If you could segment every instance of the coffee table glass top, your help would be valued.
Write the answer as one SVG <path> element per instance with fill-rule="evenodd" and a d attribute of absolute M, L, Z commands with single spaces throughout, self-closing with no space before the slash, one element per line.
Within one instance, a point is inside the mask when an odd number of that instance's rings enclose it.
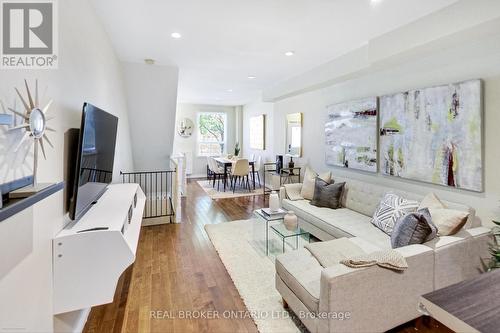
<path fill-rule="evenodd" d="M 272 225 L 271 228 L 272 229 L 282 237 L 285 238 L 296 236 L 307 235 L 309 235 L 309 233 L 301 228 L 300 227 L 296 229 L 292 230 L 288 230 L 284 224 L 280 223 L 281 224 Z"/>

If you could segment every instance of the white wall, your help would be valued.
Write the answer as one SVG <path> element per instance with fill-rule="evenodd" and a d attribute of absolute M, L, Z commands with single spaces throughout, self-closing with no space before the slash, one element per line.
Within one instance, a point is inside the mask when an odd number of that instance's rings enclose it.
<path fill-rule="evenodd" d="M 254 154 L 256 160 L 259 155 L 262 157 L 262 163 L 275 161 L 274 146 L 275 137 L 274 120 L 274 103 L 258 102 L 250 103 L 243 106 L 243 131 L 242 152 L 244 157 L 249 157 Z M 250 118 L 254 116 L 258 116 L 261 115 L 265 115 L 265 150 L 253 149 L 250 146 L 250 132 L 248 124 L 250 123 Z M 264 168 L 263 164 L 261 167 L 260 178 L 261 182 L 265 181 L 262 174 Z M 269 177 L 266 181 L 268 184 Z"/>
<path fill-rule="evenodd" d="M 192 120 L 195 126 L 192 137 L 187 138 L 183 138 L 176 132 L 174 140 L 174 154 L 185 153 L 192 156 L 192 160 L 188 155 L 187 157 L 188 169 L 191 169 L 191 174 L 187 175 L 190 177 L 201 177 L 206 176 L 206 171 L 207 161 L 206 157 L 197 155 L 198 130 L 197 121 L 197 115 L 201 112 L 221 112 L 226 113 L 227 119 L 227 133 L 226 146 L 227 154 L 233 154 L 236 140 L 237 126 L 237 121 L 238 117 L 236 117 L 235 107 L 229 106 L 203 105 L 182 103 L 178 103 L 177 108 L 176 120 L 175 124 L 179 123 L 181 119 L 188 118 Z"/>
<path fill-rule="evenodd" d="M 175 124 L 174 120 L 176 111 L 178 79 L 178 67 L 140 64 L 127 62 L 123 64 L 125 76 L 126 88 L 130 122 L 132 124 L 131 129 L 132 145 L 134 164 L 136 171 L 168 170 L 170 165 L 169 160 L 172 152 Z"/>
<path fill-rule="evenodd" d="M 57 182 L 63 180 L 63 136 L 68 128 L 79 127 L 83 102 L 88 101 L 119 117 L 118 137 L 114 170 L 116 179 L 119 170 L 133 170 L 133 166 L 126 99 L 121 67 L 119 62 L 101 25 L 88 1 L 76 0 L 59 1 L 59 70 L 1 70 L 0 95 L 7 104 L 11 104 L 15 97 L 13 87 L 22 88 L 24 77 L 32 82 L 35 78 L 39 79 L 42 101 L 47 102 L 50 97 L 54 99 L 51 115 L 57 117 L 51 123 L 58 131 L 48 135 L 56 148 L 47 148 L 47 161 L 41 160 L 39 170 L 39 182 Z M 0 330 L 8 328 L 30 332 L 48 332 L 53 329 L 54 321 L 52 314 L 52 238 L 62 227 L 64 219 L 62 192 L 42 202 L 32 209 L 27 210 L 25 214 L 0 223 L 2 268 L 5 263 L 4 259 L 14 262 L 0 279 Z M 78 313 L 56 317 L 56 327 L 75 328 L 81 318 Z M 14 177 L 13 172 L 2 169 L 2 180 Z M 5 147 L 5 141 L 0 139 L 0 145 L 4 153 L 10 147 Z M 15 245 L 22 241 L 26 242 L 21 249 Z M 32 237 L 26 237 L 28 231 L 32 229 Z"/>
<path fill-rule="evenodd" d="M 284 127 L 286 114 L 300 112 L 304 114 L 303 157 L 298 163 L 309 164 L 318 171 L 330 168 L 335 176 L 358 179 L 424 194 L 433 191 L 444 199 L 468 204 L 476 208 L 483 224 L 488 224 L 492 217 L 497 216 L 500 196 L 500 183 L 496 174 L 500 160 L 498 145 L 500 138 L 498 127 L 500 120 L 500 47 L 500 20 L 490 21 L 489 16 L 485 23 L 464 29 L 446 37 L 403 50 L 398 50 L 396 54 L 387 54 L 379 59 L 378 65 L 361 66 L 362 70 L 355 69 L 350 74 L 343 73 L 339 76 L 332 75 L 330 78 L 309 76 L 307 82 L 313 86 L 297 86 L 298 78 L 272 89 L 267 95 L 277 97 L 274 115 L 274 153 L 284 153 Z M 324 127 L 327 105 L 359 98 L 398 92 L 408 89 L 449 83 L 476 78 L 484 78 L 485 134 L 485 193 L 477 193 L 426 184 L 418 182 L 330 167 L 325 166 Z M 411 41 L 420 31 L 416 26 L 402 28 L 401 33 L 392 33 L 379 39 L 385 45 L 406 45 L 402 40 Z M 475 16 L 476 12 L 471 13 L 463 12 L 458 16 L 441 22 L 444 29 L 467 16 Z M 336 83 L 319 88 L 316 87 L 319 82 L 329 81 Z M 381 48 L 377 41 L 370 41 L 370 49 Z M 413 24 L 422 25 L 428 24 L 427 19 Z M 316 68 L 315 73 L 324 73 Z M 353 62 L 360 59 L 353 56 Z"/>

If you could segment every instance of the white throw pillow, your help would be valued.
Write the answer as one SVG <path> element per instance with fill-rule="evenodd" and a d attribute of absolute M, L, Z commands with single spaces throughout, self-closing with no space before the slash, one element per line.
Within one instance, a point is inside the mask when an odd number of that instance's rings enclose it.
<path fill-rule="evenodd" d="M 420 204 L 419 209 L 428 208 L 432 218 L 432 222 L 438 227 L 438 236 L 446 236 L 455 234 L 465 225 L 469 216 L 469 212 L 450 209 L 433 193 L 426 195 Z"/>
<path fill-rule="evenodd" d="M 326 182 L 329 183 L 331 182 L 331 172 L 327 172 L 320 175 L 318 175 L 315 171 L 308 167 L 307 166 L 303 180 L 303 183 L 300 195 L 305 199 L 308 200 L 312 200 L 314 195 L 315 184 L 315 180 L 317 176 Z"/>
<path fill-rule="evenodd" d="M 387 193 L 382 199 L 373 216 L 371 223 L 373 224 L 386 233 L 386 234 L 391 235 L 395 224 L 399 218 L 409 213 L 415 212 L 420 204 L 416 201 L 406 199 L 396 194 L 392 193 Z"/>
<path fill-rule="evenodd" d="M 450 209 L 430 209 L 430 211 L 433 223 L 437 226 L 438 230 L 438 236 L 444 236 L 453 235 L 457 233 L 466 223 L 469 216 L 468 212 L 461 211 Z"/>
<path fill-rule="evenodd" d="M 287 184 L 283 185 L 286 191 L 286 195 L 288 199 L 292 201 L 303 200 L 303 198 L 301 195 L 301 186 L 294 186 L 298 184 Z"/>
<path fill-rule="evenodd" d="M 433 193 L 428 193 L 423 199 L 420 204 L 418 209 L 428 208 L 429 210 L 434 209 L 443 209 L 447 208 L 445 204 Z"/>

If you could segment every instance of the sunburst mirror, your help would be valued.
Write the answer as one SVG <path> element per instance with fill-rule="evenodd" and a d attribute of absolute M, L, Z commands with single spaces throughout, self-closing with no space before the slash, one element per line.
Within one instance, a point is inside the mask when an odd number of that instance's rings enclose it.
<path fill-rule="evenodd" d="M 24 80 L 26 89 L 26 99 L 16 87 L 15 90 L 24 108 L 24 112 L 20 112 L 10 107 L 8 109 L 16 115 L 22 118 L 22 122 L 20 125 L 9 128 L 9 131 L 24 130 L 24 134 L 16 146 L 13 152 L 17 152 L 24 143 L 32 140 L 34 144 L 34 150 L 33 183 L 33 187 L 37 189 L 37 173 L 39 148 L 46 160 L 45 142 L 53 149 L 53 145 L 47 136 L 46 132 L 51 131 L 55 132 L 55 130 L 46 124 L 54 118 L 48 118 L 47 114 L 52 103 L 52 99 L 42 108 L 39 101 L 38 80 L 35 81 L 35 86 L 34 99 L 26 80 Z"/>

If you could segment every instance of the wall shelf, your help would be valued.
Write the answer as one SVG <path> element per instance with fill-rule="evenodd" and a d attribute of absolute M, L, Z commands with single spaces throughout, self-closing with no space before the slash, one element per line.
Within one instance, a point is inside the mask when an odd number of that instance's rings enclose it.
<path fill-rule="evenodd" d="M 58 314 L 91 307 L 112 302 L 118 280 L 124 270 L 134 262 L 142 220 L 145 201 L 145 196 L 138 184 L 113 184 L 108 186 L 107 190 L 79 221 L 71 224 L 61 231 L 53 240 L 54 284 L 54 313 Z"/>
<path fill-rule="evenodd" d="M 41 190 L 37 193 L 26 198 L 22 199 L 14 199 L 12 200 L 0 210 L 0 222 L 1 222 L 26 209 L 34 205 L 40 201 L 57 192 L 63 189 L 64 185 L 64 182 L 60 182 L 51 185 Z"/>

